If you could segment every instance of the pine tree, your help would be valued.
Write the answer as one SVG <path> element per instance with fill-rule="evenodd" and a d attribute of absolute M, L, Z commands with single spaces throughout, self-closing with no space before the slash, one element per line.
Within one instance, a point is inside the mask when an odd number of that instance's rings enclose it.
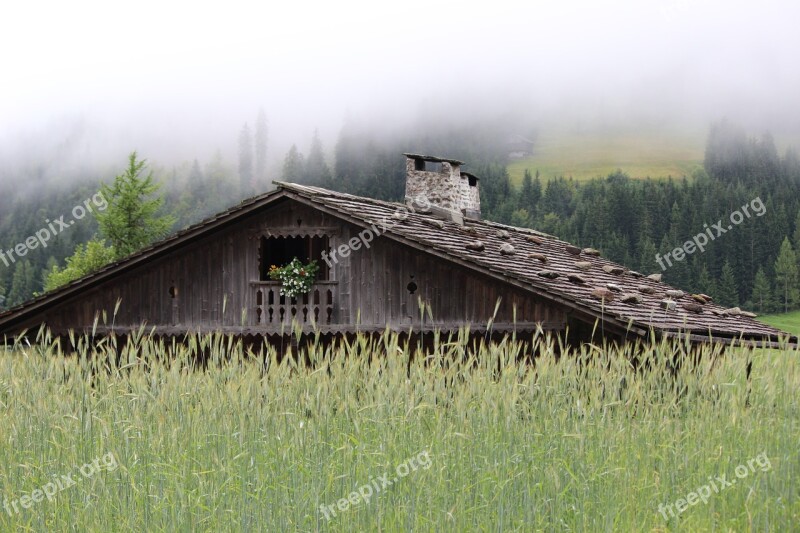
<path fill-rule="evenodd" d="M 308 157 L 306 161 L 305 170 L 305 182 L 312 185 L 318 185 L 324 187 L 330 187 L 332 180 L 331 172 L 325 160 L 323 147 L 317 131 L 315 131 Z"/>
<path fill-rule="evenodd" d="M 249 126 L 246 122 L 239 135 L 239 164 L 238 168 L 241 190 L 250 194 L 254 192 L 253 181 L 253 138 Z"/>
<path fill-rule="evenodd" d="M 572 211 L 574 185 L 572 181 L 567 181 L 562 176 L 547 183 L 542 200 L 542 209 L 543 213 L 554 213 L 563 218 L 570 216 Z"/>
<path fill-rule="evenodd" d="M 520 195 L 520 208 L 525 209 L 529 211 L 534 210 L 541 196 L 541 186 L 540 182 L 538 183 L 539 187 L 537 192 L 530 170 L 525 168 Z"/>
<path fill-rule="evenodd" d="M 536 179 L 534 180 L 529 170 L 525 168 L 522 186 L 519 195 L 519 202 L 518 207 L 528 212 L 530 222 L 534 222 L 537 210 L 537 207 L 542 195 L 541 183 L 538 177 L 538 170 Z"/>
<path fill-rule="evenodd" d="M 532 219 L 536 219 L 540 212 L 539 205 L 542 199 L 543 191 L 542 183 L 540 177 L 539 170 L 537 169 L 532 183 L 531 196 L 528 200 L 532 203 L 530 209 Z"/>
<path fill-rule="evenodd" d="M 648 274 L 661 272 L 662 270 L 655 259 L 658 252 L 655 245 L 649 237 L 643 237 L 645 238 L 640 238 L 638 246 L 638 261 L 636 267 L 640 272 Z"/>
<path fill-rule="evenodd" d="M 198 219 L 215 214 L 248 196 L 246 190 L 240 190 L 240 183 L 236 176 L 236 171 L 232 164 L 228 163 L 218 149 L 211 160 L 207 162 L 204 168 L 205 181 L 209 194 L 201 196 L 202 211 L 196 214 Z"/>
<path fill-rule="evenodd" d="M 751 299 L 753 303 L 755 310 L 760 313 L 772 312 L 773 308 L 772 289 L 769 279 L 763 269 L 764 268 L 759 268 L 755 277 Z"/>
<path fill-rule="evenodd" d="M 703 265 L 700 270 L 695 286 L 698 292 L 716 297 L 717 293 L 717 287 L 713 280 L 709 274 L 707 267 Z"/>
<path fill-rule="evenodd" d="M 295 183 L 303 183 L 305 176 L 305 167 L 304 156 L 298 150 L 296 145 L 292 145 L 284 160 L 282 178 L 285 181 Z"/>
<path fill-rule="evenodd" d="M 266 185 L 267 179 L 266 173 L 267 163 L 268 127 L 266 114 L 262 108 L 258 114 L 255 129 L 255 157 L 254 186 L 257 193 L 261 191 Z"/>
<path fill-rule="evenodd" d="M 201 168 L 197 159 L 194 159 L 191 168 L 188 179 L 190 188 L 204 181 L 204 176 Z"/>
<path fill-rule="evenodd" d="M 721 273 L 717 287 L 717 293 L 715 297 L 719 303 L 725 305 L 733 307 L 739 305 L 739 299 L 735 276 L 733 269 L 729 262 L 726 260 L 722 268 Z"/>
<path fill-rule="evenodd" d="M 27 260 L 17 263 L 12 279 L 6 306 L 10 308 L 23 303 L 29 299 L 33 295 L 37 288 L 36 277 L 34 268 L 29 260 Z"/>
<path fill-rule="evenodd" d="M 800 210 L 798 210 L 795 220 L 795 226 L 793 236 L 793 248 L 796 250 L 800 250 Z"/>
<path fill-rule="evenodd" d="M 510 220 L 510 224 L 517 227 L 530 227 L 530 216 L 527 210 L 521 208 L 513 211 Z"/>
<path fill-rule="evenodd" d="M 791 307 L 796 304 L 798 297 L 798 268 L 796 256 L 788 237 L 785 237 L 781 245 L 779 254 L 775 262 L 776 286 L 776 293 L 781 304 L 784 312 L 788 312 Z"/>

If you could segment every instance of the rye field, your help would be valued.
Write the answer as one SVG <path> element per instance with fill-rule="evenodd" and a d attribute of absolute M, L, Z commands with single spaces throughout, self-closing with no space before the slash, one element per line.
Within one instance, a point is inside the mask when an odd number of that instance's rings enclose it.
<path fill-rule="evenodd" d="M 696 363 L 682 343 L 660 343 L 638 351 L 638 371 L 630 361 L 636 347 L 587 346 L 559 358 L 557 343 L 541 334 L 478 347 L 465 338 L 439 338 L 424 354 L 392 333 L 333 347 L 301 343 L 297 353 L 280 358 L 272 351 L 251 351 L 222 335 L 194 336 L 184 344 L 166 344 L 142 333 L 123 347 L 112 337 L 68 352 L 41 331 L 38 343 L 0 350 L 0 531 L 791 531 L 800 523 L 800 366 L 797 351 L 736 348 L 724 354 L 706 347 Z M 747 362 L 753 361 L 751 384 L 744 379 Z"/>

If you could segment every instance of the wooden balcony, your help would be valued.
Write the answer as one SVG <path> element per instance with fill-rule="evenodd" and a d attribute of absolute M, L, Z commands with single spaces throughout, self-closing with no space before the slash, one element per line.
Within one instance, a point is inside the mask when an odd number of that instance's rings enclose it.
<path fill-rule="evenodd" d="M 275 281 L 260 281 L 251 283 L 255 305 L 255 314 L 252 319 L 254 326 L 273 328 L 284 326 L 291 326 L 293 322 L 303 325 L 309 324 L 324 325 L 335 324 L 334 295 L 336 289 L 337 281 L 319 281 L 313 285 L 309 293 L 293 298 L 280 294 L 281 284 Z"/>

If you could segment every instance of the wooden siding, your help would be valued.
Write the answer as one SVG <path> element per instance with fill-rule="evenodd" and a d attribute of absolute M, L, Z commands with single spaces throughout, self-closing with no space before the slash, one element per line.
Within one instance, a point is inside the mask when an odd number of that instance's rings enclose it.
<path fill-rule="evenodd" d="M 500 304 L 494 321 L 498 323 L 521 323 L 544 322 L 550 327 L 564 324 L 567 318 L 564 311 L 510 285 L 501 283 L 443 260 L 397 244 L 386 237 L 378 237 L 371 243 L 371 248 L 353 251 L 346 261 L 341 261 L 337 267 L 340 271 L 341 308 L 360 311 L 359 324 L 387 324 L 393 327 L 430 324 L 430 316 L 420 314 L 420 302 L 430 307 L 433 323 L 448 326 L 466 322 L 485 325 L 494 313 L 499 298 Z M 345 242 L 360 230 L 354 226 L 345 226 L 340 241 Z M 409 291 L 408 286 L 412 282 L 417 286 L 413 294 Z M 349 322 L 357 319 L 352 315 Z"/>

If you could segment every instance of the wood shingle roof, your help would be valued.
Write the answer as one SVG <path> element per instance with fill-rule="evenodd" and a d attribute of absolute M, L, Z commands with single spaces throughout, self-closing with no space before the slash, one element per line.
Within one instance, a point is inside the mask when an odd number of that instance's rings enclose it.
<path fill-rule="evenodd" d="M 567 302 L 603 320 L 612 320 L 643 333 L 651 328 L 671 334 L 689 333 L 699 337 L 761 339 L 777 342 L 779 337 L 786 338 L 789 334 L 753 319 L 755 315 L 736 309 L 727 309 L 698 295 L 689 294 L 604 258 L 597 250 L 580 248 L 541 232 L 480 220 L 465 220 L 463 225 L 420 212 L 408 211 L 403 204 L 380 201 L 303 185 L 279 183 L 280 188 L 294 193 L 316 205 L 347 216 L 367 226 L 386 227 L 385 235 L 393 235 L 418 244 L 423 248 L 477 268 L 523 284 L 536 293 L 560 302 Z M 394 215 L 402 212 L 404 220 Z"/>

